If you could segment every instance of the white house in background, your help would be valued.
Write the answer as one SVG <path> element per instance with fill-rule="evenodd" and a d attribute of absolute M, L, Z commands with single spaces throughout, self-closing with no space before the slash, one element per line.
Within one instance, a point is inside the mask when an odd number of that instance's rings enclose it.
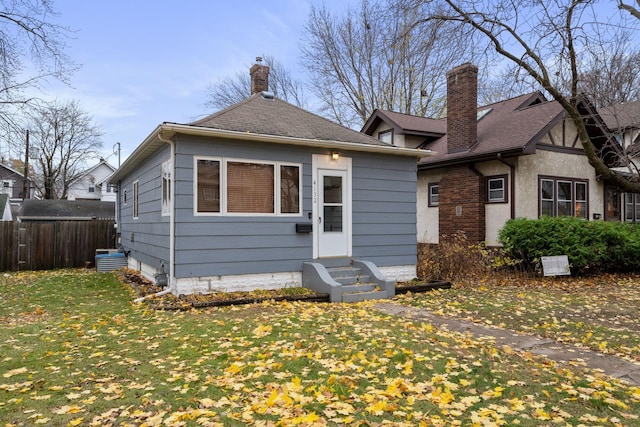
<path fill-rule="evenodd" d="M 67 194 L 67 200 L 93 200 L 109 202 L 115 202 L 116 198 L 115 187 L 109 184 L 108 179 L 116 169 L 105 160 L 101 159 L 99 163 L 86 171 L 70 185 Z"/>

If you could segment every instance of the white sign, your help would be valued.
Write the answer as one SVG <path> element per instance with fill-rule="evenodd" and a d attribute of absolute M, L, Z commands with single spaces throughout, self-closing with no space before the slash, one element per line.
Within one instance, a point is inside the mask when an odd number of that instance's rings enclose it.
<path fill-rule="evenodd" d="M 541 261 L 543 266 L 543 272 L 544 276 L 570 275 L 571 274 L 567 255 L 562 255 L 558 256 L 545 256 L 541 257 Z"/>

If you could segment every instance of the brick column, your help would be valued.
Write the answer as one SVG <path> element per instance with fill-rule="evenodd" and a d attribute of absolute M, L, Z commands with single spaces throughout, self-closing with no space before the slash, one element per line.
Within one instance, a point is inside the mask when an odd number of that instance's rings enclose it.
<path fill-rule="evenodd" d="M 441 179 L 439 185 L 439 234 L 449 236 L 459 231 L 464 231 L 469 242 L 479 242 L 484 241 L 486 236 L 485 217 L 485 181 L 483 176 L 469 166 L 463 165 L 448 168 L 447 172 Z"/>

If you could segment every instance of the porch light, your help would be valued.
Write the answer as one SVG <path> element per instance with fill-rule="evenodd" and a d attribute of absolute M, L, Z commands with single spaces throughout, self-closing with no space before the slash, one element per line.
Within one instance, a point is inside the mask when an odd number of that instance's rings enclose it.
<path fill-rule="evenodd" d="M 331 152 L 331 159 L 334 160 L 338 160 L 340 158 L 340 154 L 336 151 L 332 151 L 334 152 Z"/>

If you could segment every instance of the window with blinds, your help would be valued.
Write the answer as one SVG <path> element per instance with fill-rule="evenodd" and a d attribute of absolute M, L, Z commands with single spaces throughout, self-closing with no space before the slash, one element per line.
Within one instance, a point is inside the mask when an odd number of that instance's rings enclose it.
<path fill-rule="evenodd" d="M 274 165 L 270 164 L 235 162 L 229 161 L 227 165 L 227 212 L 232 213 L 274 213 L 275 205 L 274 190 L 275 178 L 275 172 Z"/>
<path fill-rule="evenodd" d="M 275 162 L 258 162 L 230 159 L 213 159 L 197 158 L 195 171 L 196 213 L 201 214 L 244 214 L 267 215 L 301 215 L 301 165 Z"/>

